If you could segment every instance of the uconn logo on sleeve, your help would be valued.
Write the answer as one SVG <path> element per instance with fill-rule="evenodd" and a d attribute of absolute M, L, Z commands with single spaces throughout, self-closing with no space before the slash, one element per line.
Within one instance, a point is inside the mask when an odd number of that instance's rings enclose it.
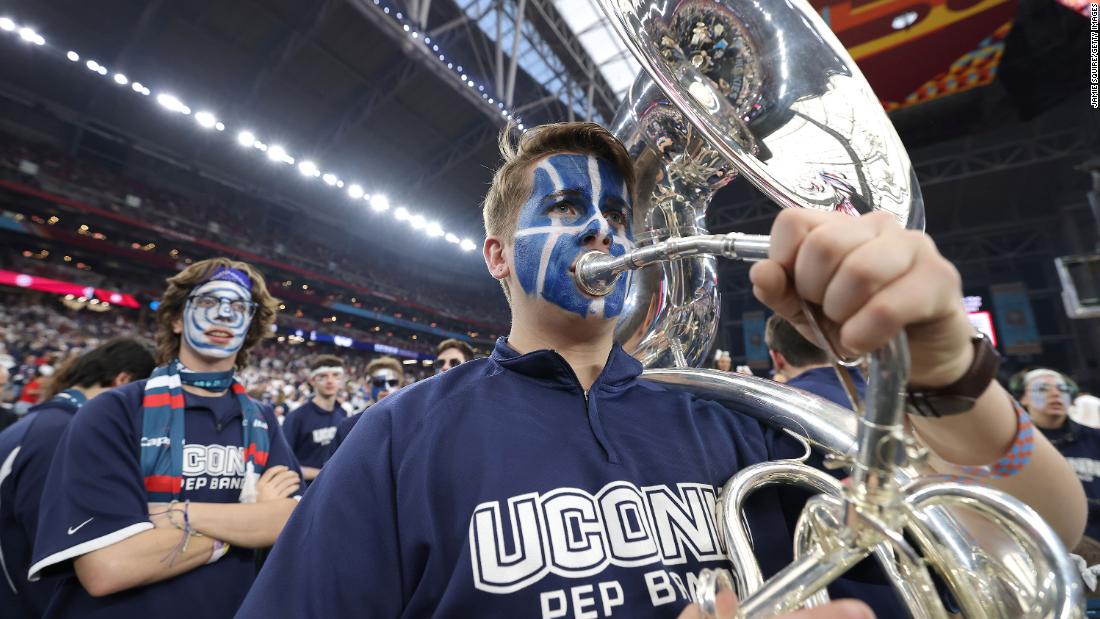
<path fill-rule="evenodd" d="M 581 489 L 560 488 L 544 494 L 530 493 L 509 498 L 505 507 L 496 501 L 479 504 L 471 517 L 469 535 L 475 588 L 483 591 L 501 594 L 512 593 L 536 583 L 548 574 L 571 578 L 581 578 L 597 574 L 610 565 L 628 567 L 653 564 L 674 565 L 686 563 L 690 559 L 709 561 L 724 559 L 725 554 L 714 519 L 715 489 L 706 484 L 680 483 L 673 489 L 663 485 L 640 487 L 621 481 L 610 483 L 594 496 Z"/>

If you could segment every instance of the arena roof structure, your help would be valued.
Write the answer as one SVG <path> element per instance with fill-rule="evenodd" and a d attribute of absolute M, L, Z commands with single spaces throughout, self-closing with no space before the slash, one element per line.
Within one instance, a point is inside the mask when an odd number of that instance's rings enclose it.
<path fill-rule="evenodd" d="M 315 221 L 356 233 L 362 245 L 338 248 L 392 269 L 419 268 L 430 285 L 449 286 L 459 295 L 498 295 L 480 260 L 480 202 L 498 157 L 495 137 L 509 119 L 522 126 L 571 119 L 612 120 L 638 68 L 591 0 L 288 0 L 104 2 L 12 0 L 4 4 L 0 35 L 0 106 L 7 131 L 52 142 L 123 168 L 134 165 L 134 152 L 302 214 L 285 225 L 299 227 Z M 1082 197 L 1088 180 L 1071 168 L 1096 148 L 1096 118 L 1086 113 L 1087 19 L 1054 0 L 903 1 L 811 0 L 866 72 L 909 148 L 929 200 L 931 231 L 966 219 L 974 236 L 1003 216 L 1001 205 L 1022 200 L 1013 183 L 1024 172 L 1043 170 L 1059 188 L 1055 203 Z M 713 231 L 758 229 L 775 209 L 743 182 L 722 191 L 707 215 Z M 729 284 L 727 314 L 735 319 L 747 304 L 744 287 Z"/>

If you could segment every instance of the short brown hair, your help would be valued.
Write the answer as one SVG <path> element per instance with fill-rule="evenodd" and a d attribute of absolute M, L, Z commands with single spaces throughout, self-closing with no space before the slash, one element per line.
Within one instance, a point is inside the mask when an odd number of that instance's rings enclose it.
<path fill-rule="evenodd" d="M 523 132 L 514 144 L 510 136 L 515 124 L 509 123 L 499 135 L 500 152 L 504 160 L 494 175 L 491 186 L 483 202 L 483 217 L 486 234 L 511 241 L 520 208 L 531 191 L 532 177 L 528 172 L 535 162 L 552 154 L 568 152 L 594 155 L 611 163 L 623 176 L 633 204 L 635 176 L 633 163 L 623 143 L 604 127 L 591 122 L 564 122 L 538 126 Z"/>
<path fill-rule="evenodd" d="M 828 357 L 826 352 L 803 337 L 793 325 L 778 314 L 774 314 L 767 320 L 765 328 L 765 341 L 768 348 L 782 355 L 792 366 L 801 367 L 823 364 L 828 362 Z"/>
<path fill-rule="evenodd" d="M 258 305 L 241 348 L 236 357 L 236 367 L 245 367 L 250 350 L 262 339 L 270 335 L 279 302 L 269 293 L 262 274 L 250 264 L 223 257 L 217 257 L 197 262 L 167 280 L 168 285 L 161 298 L 156 315 L 157 329 L 155 337 L 157 362 L 164 365 L 179 356 L 181 335 L 174 332 L 173 323 L 180 318 L 187 299 L 194 288 L 206 282 L 216 269 L 225 267 L 243 271 L 250 279 L 252 284 L 251 299 Z"/>
<path fill-rule="evenodd" d="M 403 365 L 395 358 L 388 356 L 384 356 L 375 359 L 369 362 L 366 369 L 367 376 L 370 376 L 378 369 L 386 368 L 394 370 L 403 380 L 404 376 Z"/>
<path fill-rule="evenodd" d="M 343 368 L 345 365 L 343 360 L 338 356 L 330 354 L 320 354 L 311 358 L 308 364 L 308 369 L 312 371 L 322 367 L 339 367 Z"/>
<path fill-rule="evenodd" d="M 473 357 L 473 350 L 468 344 L 460 340 L 451 338 L 443 341 L 436 347 L 436 355 L 438 356 L 448 349 L 455 349 L 462 353 L 467 361 L 471 360 Z"/>

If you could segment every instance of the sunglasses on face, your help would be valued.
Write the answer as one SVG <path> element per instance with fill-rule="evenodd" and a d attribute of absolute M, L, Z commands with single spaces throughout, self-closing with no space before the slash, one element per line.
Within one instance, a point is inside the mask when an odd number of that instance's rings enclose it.
<path fill-rule="evenodd" d="M 438 370 L 439 369 L 448 369 L 456 367 L 465 361 L 458 359 L 440 359 L 438 358 L 433 361 L 434 368 Z"/>
<path fill-rule="evenodd" d="M 250 316 L 255 312 L 257 305 L 255 302 L 239 299 L 233 299 L 204 294 L 199 294 L 188 297 L 189 301 L 198 308 L 204 310 L 210 310 L 216 308 L 220 309 L 226 303 L 231 311 L 238 314 L 246 314 Z"/>
<path fill-rule="evenodd" d="M 371 382 L 373 387 L 386 387 L 395 388 L 400 384 L 400 380 L 395 378 L 391 379 L 387 379 L 384 377 L 372 377 Z"/>

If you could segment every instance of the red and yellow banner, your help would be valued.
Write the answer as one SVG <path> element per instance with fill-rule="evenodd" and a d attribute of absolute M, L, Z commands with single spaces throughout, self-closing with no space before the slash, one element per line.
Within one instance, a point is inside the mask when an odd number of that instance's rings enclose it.
<path fill-rule="evenodd" d="M 810 0 L 856 61 L 886 108 L 891 110 L 989 84 L 994 78 L 1017 8 L 1018 0 Z"/>

